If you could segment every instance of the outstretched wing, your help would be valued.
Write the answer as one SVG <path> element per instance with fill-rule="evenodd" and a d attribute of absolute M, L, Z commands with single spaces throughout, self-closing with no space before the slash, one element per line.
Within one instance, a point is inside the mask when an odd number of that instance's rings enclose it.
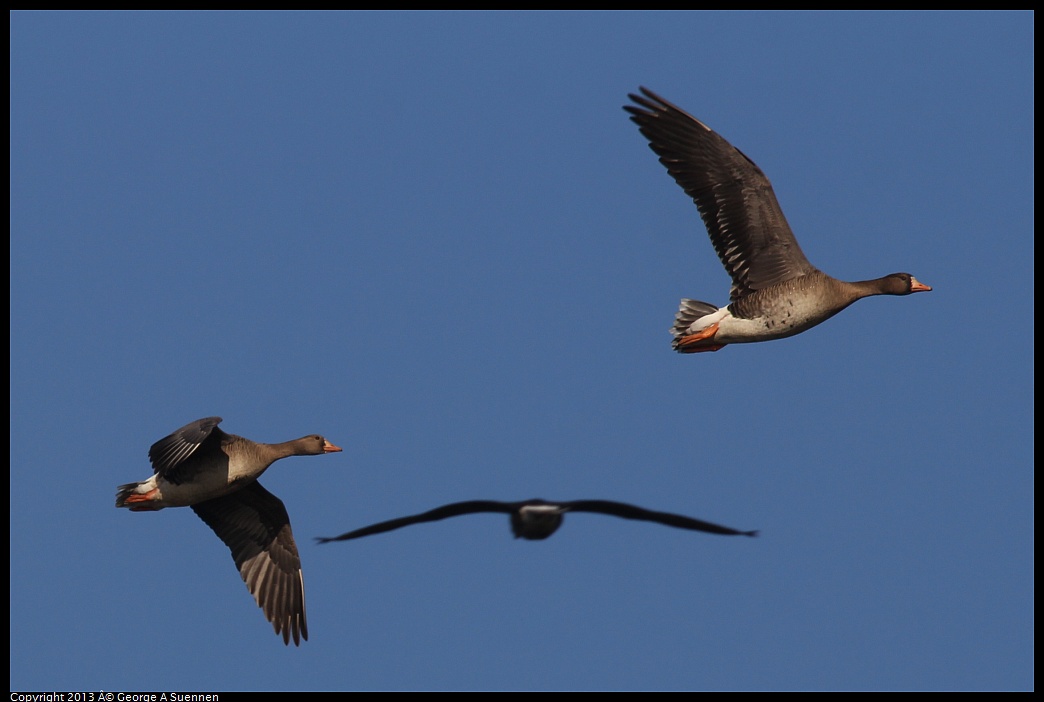
<path fill-rule="evenodd" d="M 292 533 L 288 514 L 281 500 L 254 481 L 237 491 L 224 496 L 192 505 L 195 512 L 229 548 L 238 569 L 250 592 L 277 634 L 281 634 L 286 645 L 292 637 L 296 646 L 308 638 L 301 561 Z"/>
<path fill-rule="evenodd" d="M 724 535 L 737 535 L 756 536 L 758 531 L 743 531 L 682 515 L 645 509 L 637 506 L 619 502 L 602 500 L 578 500 L 560 503 L 571 512 L 585 512 L 605 514 L 630 519 L 655 522 L 673 527 Z"/>
<path fill-rule="evenodd" d="M 381 533 L 419 523 L 436 521 L 465 514 L 478 513 L 513 513 L 518 507 L 519 503 L 484 500 L 473 500 L 448 504 L 426 512 L 373 524 L 335 537 L 318 537 L 317 542 L 323 543 L 348 540 Z"/>
<path fill-rule="evenodd" d="M 786 220 L 767 177 L 753 161 L 700 121 L 643 86 L 643 96 L 629 94 L 630 99 L 637 104 L 624 106 L 670 174 L 695 202 L 721 262 L 732 279 L 731 299 L 735 300 L 752 292 L 815 271 L 801 250 Z"/>

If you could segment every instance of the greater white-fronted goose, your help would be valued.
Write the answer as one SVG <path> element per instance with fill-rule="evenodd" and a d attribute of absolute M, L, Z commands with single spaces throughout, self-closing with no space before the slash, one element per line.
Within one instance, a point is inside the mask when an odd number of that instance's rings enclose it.
<path fill-rule="evenodd" d="M 115 506 L 137 511 L 154 511 L 169 507 L 190 506 L 228 547 L 244 581 L 268 620 L 287 645 L 292 635 L 295 645 L 308 637 L 300 556 L 292 534 L 288 514 L 282 501 L 262 487 L 256 480 L 274 461 L 290 456 L 338 452 L 342 450 L 317 434 L 278 444 L 258 443 L 217 429 L 222 418 L 210 417 L 195 421 L 153 444 L 148 453 L 155 475 L 144 481 L 118 486 Z"/>
<path fill-rule="evenodd" d="M 718 350 L 727 344 L 764 341 L 792 336 L 821 323 L 859 299 L 875 295 L 905 295 L 932 289 L 907 273 L 895 273 L 877 279 L 855 282 L 840 281 L 818 270 L 806 259 L 786 220 L 767 177 L 754 162 L 703 123 L 642 86 L 643 96 L 628 94 L 635 105 L 624 106 L 669 173 L 696 204 L 717 253 L 732 280 L 729 306 L 720 309 L 708 303 L 683 298 L 672 329 L 674 348 L 683 354 Z"/>
<path fill-rule="evenodd" d="M 515 537 L 531 540 L 541 540 L 549 537 L 561 526 L 565 512 L 583 512 L 604 514 L 629 519 L 654 522 L 674 527 L 723 535 L 735 535 L 756 536 L 758 531 L 742 531 L 681 515 L 650 510 L 621 502 L 602 500 L 580 500 L 560 502 L 551 502 L 540 499 L 532 499 L 524 501 L 510 502 L 483 500 L 475 500 L 453 503 L 422 513 L 378 523 L 349 532 L 336 537 L 321 537 L 316 540 L 323 543 L 348 540 L 385 532 L 418 523 L 435 521 L 472 513 L 504 513 L 510 515 L 511 528 Z"/>

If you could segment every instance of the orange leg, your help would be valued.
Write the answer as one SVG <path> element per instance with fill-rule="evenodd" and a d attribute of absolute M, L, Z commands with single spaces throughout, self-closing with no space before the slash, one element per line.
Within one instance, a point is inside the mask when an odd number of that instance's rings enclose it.
<path fill-rule="evenodd" d="M 152 489 L 139 495 L 140 494 L 127 495 L 127 498 L 123 500 L 123 505 L 130 505 L 134 502 L 149 502 L 156 498 L 156 494 L 161 490 L 158 488 L 152 488 Z M 138 508 L 142 510 L 146 508 Z"/>
<path fill-rule="evenodd" d="M 714 338 L 719 329 L 719 324 L 715 323 L 710 326 L 694 334 L 682 337 L 678 339 L 676 347 L 681 351 L 687 353 L 694 353 L 710 351 L 716 351 L 724 347 L 725 344 L 702 345 L 697 348 L 688 348 L 703 341 Z"/>

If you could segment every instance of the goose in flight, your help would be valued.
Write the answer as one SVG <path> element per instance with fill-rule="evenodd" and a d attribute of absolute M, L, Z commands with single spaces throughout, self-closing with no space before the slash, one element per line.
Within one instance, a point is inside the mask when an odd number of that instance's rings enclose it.
<path fill-rule="evenodd" d="M 678 528 L 724 535 L 756 536 L 758 531 L 742 531 L 682 515 L 651 510 L 620 502 L 604 500 L 580 500 L 559 502 L 531 499 L 526 501 L 510 502 L 486 500 L 474 500 L 452 503 L 421 513 L 377 523 L 334 537 L 321 537 L 316 540 L 320 543 L 349 540 L 385 532 L 415 524 L 475 513 L 500 513 L 509 515 L 512 531 L 515 537 L 530 540 L 548 539 L 561 525 L 566 512 L 576 513 L 581 512 L 604 514 L 629 519 L 654 522 Z"/>
<path fill-rule="evenodd" d="M 289 456 L 325 454 L 343 450 L 317 434 L 278 444 L 259 443 L 221 431 L 218 427 L 221 417 L 209 417 L 192 422 L 152 445 L 148 454 L 154 473 L 148 480 L 119 485 L 115 505 L 135 511 L 155 511 L 168 507 L 190 506 L 229 548 L 236 565 L 250 592 L 268 620 L 287 645 L 292 635 L 295 645 L 308 637 L 300 556 L 292 534 L 288 514 L 281 500 L 261 486 L 257 479 L 275 461 Z"/>
<path fill-rule="evenodd" d="M 806 258 L 788 224 L 766 175 L 753 161 L 702 122 L 643 86 L 640 95 L 628 94 L 634 104 L 624 107 L 670 174 L 696 204 L 714 248 L 732 280 L 729 305 L 721 308 L 705 302 L 683 298 L 672 329 L 674 349 L 682 353 L 717 351 L 728 344 L 757 342 L 793 336 L 821 323 L 861 298 L 877 295 L 907 295 L 932 289 L 907 273 L 894 273 L 877 279 L 854 282 L 840 281 L 818 270 Z"/>

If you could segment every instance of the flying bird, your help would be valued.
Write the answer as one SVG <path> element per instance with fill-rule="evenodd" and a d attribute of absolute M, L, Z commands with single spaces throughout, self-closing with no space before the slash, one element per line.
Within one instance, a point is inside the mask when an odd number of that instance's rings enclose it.
<path fill-rule="evenodd" d="M 670 174 L 696 204 L 718 256 L 732 280 L 729 305 L 721 308 L 705 302 L 683 298 L 672 329 L 674 349 L 682 353 L 716 351 L 728 344 L 757 342 L 793 336 L 821 323 L 859 299 L 875 295 L 906 295 L 933 289 L 907 273 L 895 273 L 877 279 L 854 282 L 840 281 L 818 270 L 806 258 L 786 220 L 767 177 L 753 161 L 696 118 L 642 86 L 642 95 L 628 94 L 634 105 L 623 106 Z"/>
<path fill-rule="evenodd" d="M 148 454 L 155 474 L 148 480 L 120 485 L 116 497 L 116 507 L 126 507 L 133 511 L 155 511 L 168 507 L 190 506 L 228 547 L 244 581 L 268 620 L 287 645 L 292 635 L 295 645 L 308 638 L 300 557 L 292 533 L 288 514 L 281 500 L 261 486 L 257 479 L 275 461 L 290 456 L 338 452 L 342 450 L 317 434 L 278 444 L 259 443 L 218 430 L 221 417 L 209 417 L 192 422 L 152 445 Z"/>
<path fill-rule="evenodd" d="M 650 510 L 624 503 L 604 500 L 581 500 L 558 502 L 532 499 L 518 502 L 507 502 L 487 500 L 475 500 L 451 503 L 426 512 L 374 524 L 334 537 L 321 537 L 316 540 L 320 543 L 348 540 L 381 533 L 418 523 L 429 522 L 474 513 L 501 513 L 510 515 L 511 529 L 516 539 L 541 540 L 549 537 L 561 526 L 565 512 L 582 512 L 604 514 L 629 519 L 654 522 L 678 528 L 724 535 L 756 536 L 758 531 L 742 531 L 681 515 Z"/>

